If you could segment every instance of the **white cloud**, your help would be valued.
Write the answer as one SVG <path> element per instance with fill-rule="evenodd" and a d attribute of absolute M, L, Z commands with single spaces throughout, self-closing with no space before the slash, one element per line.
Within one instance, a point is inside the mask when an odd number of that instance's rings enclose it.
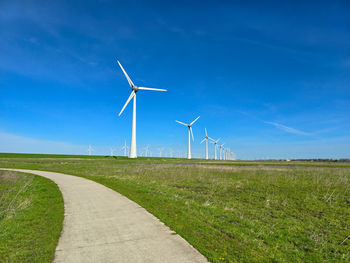
<path fill-rule="evenodd" d="M 291 127 L 286 126 L 275 122 L 270 122 L 264 121 L 264 123 L 272 125 L 279 129 L 289 133 L 301 135 L 308 136 L 312 135 L 312 133 L 308 133 L 300 130 L 295 129 Z"/>

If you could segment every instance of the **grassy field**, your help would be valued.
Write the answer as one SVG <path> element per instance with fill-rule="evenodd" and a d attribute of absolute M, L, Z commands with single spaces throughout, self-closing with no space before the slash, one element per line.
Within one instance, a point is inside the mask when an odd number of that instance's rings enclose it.
<path fill-rule="evenodd" d="M 280 162 L 276 165 L 271 162 L 220 162 L 197 160 L 188 161 L 175 159 L 147 158 L 133 160 L 122 158 L 81 156 L 77 157 L 41 156 L 12 157 L 8 156 L 0 156 L 0 167 L 13 167 L 62 172 L 88 178 L 112 188 L 140 204 L 188 241 L 212 262 L 350 262 L 350 169 L 334 167 L 340 164 L 300 162 L 297 166 L 315 166 L 310 168 L 285 167 L 290 163 Z M 334 168 L 314 168 L 328 165 Z"/>
<path fill-rule="evenodd" d="M 51 262 L 54 257 L 55 248 L 59 238 L 62 227 L 63 217 L 63 201 L 62 196 L 57 186 L 50 180 L 37 176 L 33 175 L 0 170 L 0 262 Z"/>

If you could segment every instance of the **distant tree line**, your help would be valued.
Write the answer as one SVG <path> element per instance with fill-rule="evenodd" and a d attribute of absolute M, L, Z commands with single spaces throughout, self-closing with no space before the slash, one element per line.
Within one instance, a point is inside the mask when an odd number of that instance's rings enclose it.
<path fill-rule="evenodd" d="M 290 161 L 307 161 L 328 162 L 350 162 L 350 159 L 348 158 L 343 158 L 339 159 L 293 159 Z"/>
<path fill-rule="evenodd" d="M 297 161 L 320 162 L 350 162 L 350 158 L 331 159 L 314 158 L 316 159 L 271 159 L 259 160 L 262 161 Z"/>

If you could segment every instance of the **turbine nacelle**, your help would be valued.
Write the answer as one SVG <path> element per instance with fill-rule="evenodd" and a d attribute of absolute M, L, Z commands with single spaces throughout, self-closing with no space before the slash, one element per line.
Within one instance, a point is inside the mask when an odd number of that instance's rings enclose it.
<path fill-rule="evenodd" d="M 164 89 L 147 88 L 145 87 L 139 87 L 134 84 L 124 69 L 119 61 L 117 61 L 125 76 L 132 90 L 132 91 L 129 97 L 123 107 L 119 114 L 119 116 L 120 116 L 130 101 L 132 99 L 133 99 L 136 94 L 139 90 L 144 90 L 161 91 L 168 91 Z"/>
<path fill-rule="evenodd" d="M 132 91 L 136 92 L 135 93 L 140 89 L 135 85 L 134 85 L 130 88 L 132 88 Z"/>
<path fill-rule="evenodd" d="M 192 136 L 192 140 L 194 141 L 194 138 L 192 130 L 192 126 L 200 117 L 199 115 L 194 121 L 189 124 L 184 123 L 176 120 L 177 123 L 178 121 L 178 123 L 188 127 L 189 128 L 189 132 L 190 132 Z"/>

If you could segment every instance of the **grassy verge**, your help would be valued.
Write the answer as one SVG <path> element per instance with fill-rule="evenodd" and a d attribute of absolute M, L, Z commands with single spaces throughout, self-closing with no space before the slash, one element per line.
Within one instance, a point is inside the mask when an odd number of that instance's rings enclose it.
<path fill-rule="evenodd" d="M 203 165 L 199 166 L 159 165 L 107 163 L 86 160 L 82 165 L 80 161 L 63 159 L 17 159 L 13 161 L 6 159 L 0 159 L 0 166 L 26 168 L 61 172 L 88 178 L 108 186 L 140 204 L 187 240 L 212 262 L 350 262 L 350 169 L 296 169 L 292 167 L 239 167 Z"/>
<path fill-rule="evenodd" d="M 52 262 L 56 246 L 61 232 L 63 219 L 63 201 L 61 193 L 56 184 L 45 178 L 33 175 L 0 170 L 0 262 Z"/>

